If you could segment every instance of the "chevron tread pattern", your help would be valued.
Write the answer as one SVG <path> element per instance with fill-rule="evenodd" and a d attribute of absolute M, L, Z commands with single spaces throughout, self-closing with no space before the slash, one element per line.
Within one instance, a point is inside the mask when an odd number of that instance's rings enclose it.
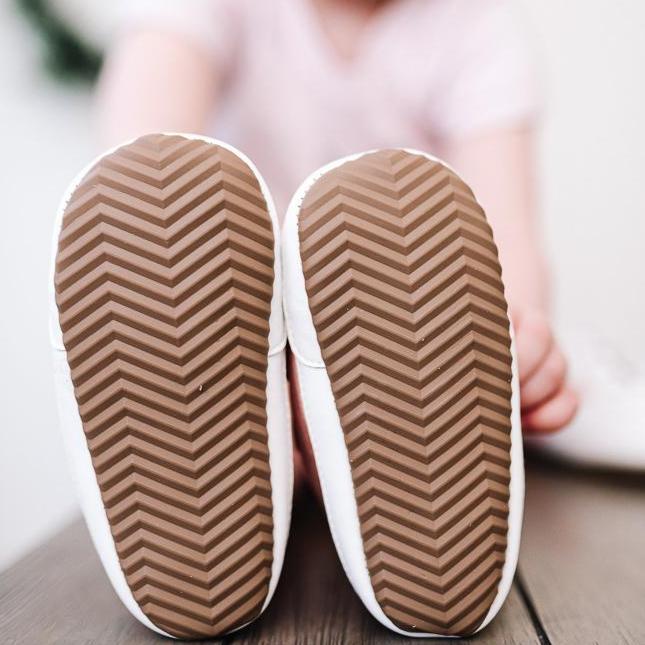
<path fill-rule="evenodd" d="M 257 617 L 267 596 L 273 559 L 273 519 L 267 437 L 266 390 L 269 321 L 274 273 L 274 236 L 265 200 L 255 174 L 236 154 L 215 145 L 178 136 L 148 135 L 100 160 L 83 179 L 66 206 L 58 246 L 55 287 L 63 338 L 83 427 L 123 573 L 137 603 L 153 624 L 176 637 L 203 637 L 223 634 Z"/>
<path fill-rule="evenodd" d="M 350 161 L 320 177 L 305 195 L 299 217 L 300 249 L 310 309 L 344 433 L 350 461 L 367 566 L 376 597 L 385 614 L 401 629 L 445 635 L 470 634 L 482 623 L 498 591 L 507 545 L 511 433 L 511 363 L 509 322 L 497 252 L 489 225 L 469 188 L 444 165 L 401 150 L 384 150 Z"/>

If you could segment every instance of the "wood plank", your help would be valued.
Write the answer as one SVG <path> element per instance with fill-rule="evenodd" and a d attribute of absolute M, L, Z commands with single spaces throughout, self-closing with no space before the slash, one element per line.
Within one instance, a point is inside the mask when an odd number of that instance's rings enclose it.
<path fill-rule="evenodd" d="M 622 643 L 635 645 L 645 643 L 645 476 L 611 475 L 593 475 L 562 470 L 544 464 L 534 465 L 527 470 L 527 499 L 520 567 L 521 579 L 549 640 L 558 644 Z"/>
<path fill-rule="evenodd" d="M 106 643 L 139 645 L 155 641 L 148 629 L 130 616 L 116 596 L 101 566 L 83 522 L 78 520 L 47 543 L 33 551 L 0 577 L 0 642 L 13 644 L 94 643 Z"/>
<path fill-rule="evenodd" d="M 308 506 L 301 509 L 295 520 L 282 579 L 275 598 L 263 617 L 235 642 L 246 645 L 257 643 L 269 645 L 281 645 L 286 643 L 333 644 L 400 645 L 404 643 L 434 643 L 492 645 L 528 645 L 539 642 L 527 611 L 516 588 L 511 591 L 508 601 L 499 616 L 480 634 L 468 640 L 446 639 L 409 639 L 393 633 L 382 626 L 367 612 L 347 581 L 339 562 L 325 520 L 313 500 L 303 500 Z"/>
<path fill-rule="evenodd" d="M 105 643 L 109 645 L 159 643 L 158 637 L 133 619 L 116 598 L 95 554 L 83 523 L 79 520 L 0 576 L 0 639 L 2 643 Z M 284 570 L 276 595 L 266 613 L 252 626 L 217 642 L 266 645 L 355 643 L 384 644 L 419 643 L 424 641 L 401 638 L 381 626 L 364 609 L 345 578 L 336 555 L 322 512 L 311 498 L 303 496 L 297 504 L 292 533 Z M 482 634 L 468 641 L 449 640 L 433 642 L 509 645 L 539 643 L 518 591 L 514 588 L 502 613 Z"/>

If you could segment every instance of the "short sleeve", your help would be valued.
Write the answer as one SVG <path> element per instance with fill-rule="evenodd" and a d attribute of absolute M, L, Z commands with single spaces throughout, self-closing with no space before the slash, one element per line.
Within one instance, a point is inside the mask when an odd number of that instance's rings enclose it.
<path fill-rule="evenodd" d="M 242 0 L 121 0 L 118 7 L 117 33 L 139 28 L 156 28 L 181 35 L 189 39 L 204 50 L 209 55 L 216 59 L 218 64 L 225 67 L 230 63 L 240 30 Z"/>
<path fill-rule="evenodd" d="M 432 129 L 439 137 L 459 137 L 498 127 L 508 127 L 536 120 L 542 109 L 541 88 L 534 52 L 531 47 L 528 31 L 513 0 L 466 0 L 455 3 L 449 26 L 444 35 L 451 37 L 442 54 L 443 63 L 438 81 L 431 92 L 430 119 Z"/>

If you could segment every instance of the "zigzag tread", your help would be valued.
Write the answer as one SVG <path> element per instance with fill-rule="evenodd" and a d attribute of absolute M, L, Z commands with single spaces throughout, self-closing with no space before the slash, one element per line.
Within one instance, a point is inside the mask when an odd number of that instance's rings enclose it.
<path fill-rule="evenodd" d="M 219 635 L 246 624 L 259 614 L 268 591 L 273 559 L 273 528 L 266 420 L 266 380 L 270 310 L 273 285 L 273 229 L 256 175 L 232 151 L 179 136 L 149 135 L 123 147 L 100 160 L 77 186 L 64 212 L 55 274 L 56 296 L 72 378 L 89 449 L 122 570 L 137 603 L 155 625 L 174 636 L 193 638 Z"/>
<path fill-rule="evenodd" d="M 330 379 L 349 455 L 367 564 L 377 600 L 388 617 L 402 629 L 445 635 L 473 633 L 489 611 L 500 583 L 507 544 L 510 473 L 511 387 L 510 334 L 497 251 L 483 211 L 466 185 L 444 165 L 404 151 L 382 150 L 342 165 L 322 176 L 306 194 L 300 210 L 299 235 L 306 289 L 315 329 Z M 446 312 L 457 335 L 446 333 Z M 460 302 L 447 311 L 445 303 Z"/>

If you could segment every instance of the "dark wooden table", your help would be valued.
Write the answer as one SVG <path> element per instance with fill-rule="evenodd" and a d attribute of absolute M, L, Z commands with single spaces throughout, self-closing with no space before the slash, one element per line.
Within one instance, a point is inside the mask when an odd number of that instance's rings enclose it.
<path fill-rule="evenodd" d="M 493 644 L 645 644 L 645 477 L 578 474 L 542 464 L 532 464 L 528 471 L 526 515 L 519 573 L 505 607 L 489 627 L 468 643 Z M 80 519 L 0 576 L 0 644 L 92 643 L 121 644 L 162 643 L 162 639 L 138 624 L 118 602 L 93 551 L 85 528 Z M 409 642 L 381 627 L 361 606 L 343 575 L 320 510 L 310 498 L 303 496 L 297 501 L 292 533 L 282 577 L 275 597 L 265 615 L 252 626 L 218 643 L 291 644 L 344 643 L 389 644 Z M 464 643 L 455 639 L 431 642 Z"/>

